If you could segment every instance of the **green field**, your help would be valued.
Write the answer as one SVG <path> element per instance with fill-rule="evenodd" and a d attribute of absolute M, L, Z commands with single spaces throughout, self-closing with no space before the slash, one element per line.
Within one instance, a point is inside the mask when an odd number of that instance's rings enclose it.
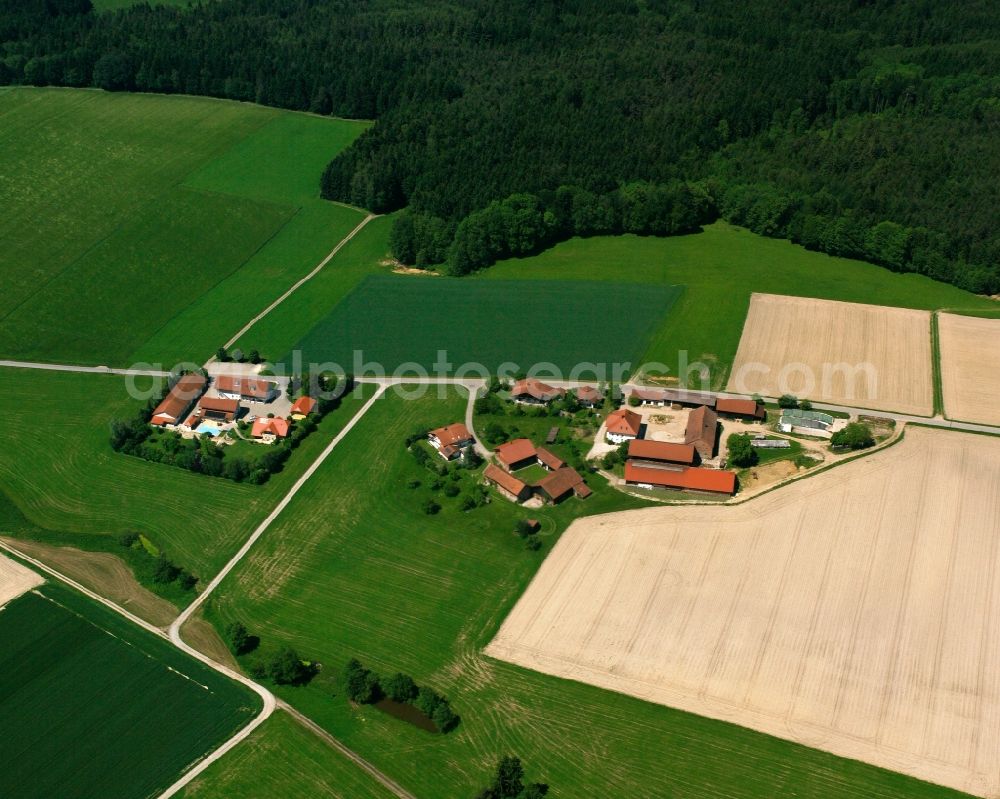
<path fill-rule="evenodd" d="M 260 487 L 202 475 L 112 452 L 108 442 L 110 418 L 134 415 L 137 404 L 127 396 L 123 379 L 112 376 L 4 369 L 0 411 L 7 425 L 0 453 L 0 489 L 33 526 L 9 531 L 54 543 L 118 552 L 117 536 L 127 529 L 143 532 L 174 561 L 203 578 L 214 575 L 359 406 L 362 400 L 349 396 L 292 455 L 283 471 Z"/>
<path fill-rule="evenodd" d="M 146 632 L 115 613 L 59 584 L 49 583 L 9 604 L 0 615 L 0 794 L 7 799 L 88 799 L 106 797 L 143 799 L 170 785 L 190 764 L 246 724 L 261 708 L 258 696 L 181 653 L 164 640 Z"/>
<path fill-rule="evenodd" d="M 331 310 L 349 294 L 369 275 L 388 271 L 381 264 L 389 255 L 388 238 L 393 221 L 392 217 L 384 216 L 373 219 L 338 253 L 334 261 L 250 329 L 235 345 L 247 352 L 255 348 L 272 359 L 290 350 L 310 329 L 329 315 Z"/>
<path fill-rule="evenodd" d="M 529 512 L 541 520 L 543 547 L 539 553 L 527 552 L 511 528 L 525 512 L 502 500 L 464 514 L 447 498 L 439 516 L 427 517 L 420 510 L 426 487 L 408 489 L 411 478 L 427 478 L 401 442 L 411 430 L 461 419 L 464 397 L 451 397 L 404 402 L 394 396 L 378 402 L 317 473 L 211 601 L 209 617 L 218 627 L 239 618 L 271 645 L 285 641 L 324 666 L 307 687 L 279 690 L 285 698 L 423 799 L 476 795 L 500 754 L 519 753 L 532 777 L 551 784 L 553 797 L 603 796 L 755 799 L 788 795 L 811 799 L 953 797 L 957 794 L 898 775 L 735 727 L 483 658 L 480 654 L 557 537 L 574 515 L 597 513 L 639 504 L 592 477 L 593 497 Z M 447 695 L 462 720 L 457 729 L 445 736 L 429 734 L 368 707 L 352 708 L 341 692 L 336 673 L 352 655 L 384 674 L 400 669 Z"/>
<path fill-rule="evenodd" d="M 914 274 L 897 274 L 875 265 L 813 252 L 784 240 L 770 239 L 718 222 L 698 234 L 665 238 L 628 236 L 573 239 L 533 257 L 504 261 L 478 274 L 473 280 L 570 280 L 684 287 L 684 292 L 658 328 L 641 360 L 666 363 L 676 375 L 679 351 L 686 351 L 690 362 L 701 360 L 712 366 L 712 388 L 723 387 L 737 349 L 752 291 L 924 309 L 951 308 L 970 311 L 996 311 L 996 302 Z"/>
<path fill-rule="evenodd" d="M 394 795 L 346 758 L 299 724 L 288 714 L 279 710 L 273 715 L 245 741 L 193 781 L 181 794 L 186 799 L 326 799 L 391 799 Z"/>
<path fill-rule="evenodd" d="M 172 365 L 179 360 L 203 361 L 248 319 L 306 272 L 362 218 L 360 212 L 318 200 L 318 176 L 325 162 L 364 130 L 364 124 L 208 99 L 106 93 L 86 90 L 0 89 L 0 203 L 6 212 L 0 223 L 0 356 L 79 363 L 125 363 L 139 357 Z M 197 302 L 195 312 L 181 313 Z"/>
<path fill-rule="evenodd" d="M 357 374 L 371 371 L 388 374 L 410 361 L 430 370 L 440 350 L 445 350 L 453 372 L 464 364 L 481 364 L 493 374 L 502 363 L 516 363 L 511 373 L 549 362 L 567 376 L 576 365 L 586 361 L 602 365 L 600 375 L 611 376 L 610 365 L 633 361 L 647 348 L 651 336 L 680 294 L 678 287 L 623 285 L 611 291 L 599 284 L 565 281 L 470 281 L 457 278 L 418 278 L 395 275 L 371 275 L 295 345 L 305 363 L 334 363 Z M 361 370 L 360 363 L 378 364 L 371 370 Z M 291 351 L 278 361 L 291 364 Z M 355 360 L 355 352 L 363 352 L 363 360 Z"/>

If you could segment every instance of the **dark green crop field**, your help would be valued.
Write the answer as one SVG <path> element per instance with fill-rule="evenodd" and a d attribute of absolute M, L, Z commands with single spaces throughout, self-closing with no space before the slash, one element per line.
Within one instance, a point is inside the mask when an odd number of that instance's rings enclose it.
<path fill-rule="evenodd" d="M 9 604 L 0 615 L 0 775 L 0 794 L 7 799 L 90 799 L 105 797 L 143 799 L 169 786 L 187 766 L 246 724 L 260 709 L 258 696 L 180 653 L 170 645 L 109 610 L 63 586 L 49 583 Z"/>
<path fill-rule="evenodd" d="M 430 369 L 443 349 L 453 367 L 443 371 L 451 373 L 466 363 L 481 364 L 493 373 L 502 364 L 512 362 L 525 370 L 536 364 L 550 363 L 567 375 L 579 363 L 613 364 L 634 361 L 640 357 L 683 289 L 677 286 L 610 286 L 589 282 L 516 280 L 496 281 L 472 281 L 453 278 L 419 278 L 389 275 L 371 275 L 295 345 L 305 363 L 332 362 L 358 374 L 354 351 L 362 351 L 364 363 L 378 364 L 373 369 L 387 374 L 410 361 Z M 292 363 L 290 352 L 280 361 Z"/>

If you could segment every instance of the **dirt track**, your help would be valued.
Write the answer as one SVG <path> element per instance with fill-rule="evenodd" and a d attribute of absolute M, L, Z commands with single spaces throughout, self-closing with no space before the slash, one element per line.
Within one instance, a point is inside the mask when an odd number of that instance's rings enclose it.
<path fill-rule="evenodd" d="M 941 364 L 941 373 L 945 415 L 954 419 L 1000 425 L 1000 323 L 1000 319 L 979 318 L 940 313 L 938 323 Z"/>
<path fill-rule="evenodd" d="M 933 389 L 930 314 L 925 311 L 754 293 L 728 386 L 729 391 L 775 397 L 787 393 L 815 401 L 925 416 L 933 415 Z"/>
<path fill-rule="evenodd" d="M 1000 439 L 909 428 L 903 443 L 735 507 L 661 508 L 599 516 L 575 522 L 560 541 L 487 650 L 490 655 L 528 667 L 728 721 L 983 796 L 1000 793 L 1000 585 L 996 572 L 1000 553 Z"/>

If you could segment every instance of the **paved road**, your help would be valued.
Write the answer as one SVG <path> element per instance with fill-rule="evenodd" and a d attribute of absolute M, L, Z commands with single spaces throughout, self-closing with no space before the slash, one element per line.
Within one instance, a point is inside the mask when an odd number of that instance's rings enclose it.
<path fill-rule="evenodd" d="M 85 366 L 49 363 L 6 360 L 0 360 L 0 367 L 35 369 L 52 371 L 137 376 L 170 377 L 170 372 L 155 370 L 131 369 L 112 368 L 105 366 Z"/>

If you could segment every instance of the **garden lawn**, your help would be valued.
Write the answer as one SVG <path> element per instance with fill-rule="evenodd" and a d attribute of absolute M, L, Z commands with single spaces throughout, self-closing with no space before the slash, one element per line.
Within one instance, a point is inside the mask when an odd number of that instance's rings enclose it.
<path fill-rule="evenodd" d="M 402 446 L 406 434 L 461 418 L 466 398 L 454 395 L 406 402 L 392 395 L 376 403 L 211 599 L 208 617 L 220 628 L 240 619 L 270 647 L 286 642 L 323 667 L 307 687 L 278 689 L 282 696 L 423 799 L 473 796 L 486 785 L 500 755 L 521 755 L 530 777 L 551 784 L 553 797 L 605 796 L 754 799 L 765 796 L 795 796 L 806 799 L 954 797 L 956 793 L 739 728 L 486 659 L 480 654 L 558 536 L 574 516 L 640 506 L 641 502 L 609 488 L 598 475 L 588 478 L 595 494 L 587 500 L 570 499 L 560 506 L 524 511 L 494 495 L 490 505 L 462 513 L 456 499 L 441 498 L 442 510 L 430 518 L 422 512 L 428 472 Z M 462 722 L 448 735 L 430 734 L 368 706 L 353 707 L 344 696 L 337 674 L 352 656 L 384 675 L 400 670 L 447 696 Z M 540 519 L 542 550 L 530 553 L 512 532 L 517 519 L 528 516 Z M 406 487 L 415 477 L 423 482 L 419 489 Z"/>
<path fill-rule="evenodd" d="M 372 274 L 295 345 L 305 363 L 335 363 L 356 374 L 371 373 L 389 374 L 411 362 L 431 371 L 440 351 L 445 351 L 451 366 L 444 373 L 462 372 L 462 364 L 474 364 L 494 374 L 505 363 L 510 374 L 540 364 L 551 364 L 567 377 L 578 364 L 593 363 L 603 365 L 598 377 L 612 377 L 611 364 L 634 362 L 648 346 L 650 338 L 681 292 L 677 287 L 627 284 L 612 289 L 596 283 L 561 281 L 479 281 L 456 278 L 437 278 Z M 291 351 L 280 362 L 292 363 Z M 590 369 L 583 376 L 594 376 Z"/>
<path fill-rule="evenodd" d="M 274 714 L 246 740 L 186 787 L 181 795 L 186 799 L 277 799 L 298 799 L 308 797 L 315 799 L 392 799 L 394 795 L 357 766 L 281 710 Z"/>
<path fill-rule="evenodd" d="M 583 282 L 642 284 L 663 286 L 682 285 L 685 290 L 668 314 L 664 314 L 640 360 L 664 362 L 676 377 L 682 351 L 687 353 L 688 362 L 703 361 L 711 367 L 711 388 L 721 389 L 725 384 L 740 339 L 752 291 L 922 309 L 951 308 L 970 313 L 996 310 L 996 302 L 916 274 L 898 274 L 872 264 L 815 253 L 784 240 L 765 238 L 721 222 L 708 226 L 702 233 L 668 238 L 625 236 L 569 240 L 531 258 L 509 259 L 479 273 L 473 280 L 575 280 Z"/>
<path fill-rule="evenodd" d="M 15 514 L 7 514 L 18 529 L 3 531 L 52 543 L 120 553 L 116 538 L 127 529 L 142 532 L 173 561 L 203 579 L 213 576 L 362 403 L 360 399 L 349 396 L 291 456 L 283 471 L 261 486 L 238 484 L 222 478 L 210 477 L 116 453 L 109 446 L 109 423 L 112 418 L 134 416 L 140 404 L 128 397 L 123 379 L 112 376 L 4 368 L 2 372 L 4 390 L 0 395 L 0 414 L 5 420 L 4 446 L 0 448 L 0 489 L 30 524 L 20 527 Z"/>
<path fill-rule="evenodd" d="M 100 605 L 59 584 L 49 583 L 9 604 L 0 615 L 0 762 L 0 794 L 7 799 L 87 799 L 97 796 L 140 799 L 160 793 L 194 762 L 251 720 L 261 707 L 258 696 L 183 654 L 170 645 Z"/>
<path fill-rule="evenodd" d="M 364 128 L 362 124 L 203 98 L 117 94 L 88 90 L 12 88 L 0 90 L 0 204 L 5 210 L 0 229 L 0 353 L 2 357 L 95 364 L 126 364 L 137 351 L 170 365 L 181 359 L 203 361 L 213 352 L 224 329 L 226 338 L 304 273 L 362 218 L 359 212 L 321 202 L 317 197 L 321 166 Z M 213 299 L 185 320 L 185 329 L 160 332 L 161 340 L 147 349 L 140 346 L 195 301 L 211 293 Z M 305 174 L 314 169 L 314 192 L 306 199 Z M 313 202 L 336 210 L 306 214 L 302 210 Z M 251 182 L 247 177 L 260 162 L 269 162 Z M 272 243 L 282 249 L 269 255 Z"/>

